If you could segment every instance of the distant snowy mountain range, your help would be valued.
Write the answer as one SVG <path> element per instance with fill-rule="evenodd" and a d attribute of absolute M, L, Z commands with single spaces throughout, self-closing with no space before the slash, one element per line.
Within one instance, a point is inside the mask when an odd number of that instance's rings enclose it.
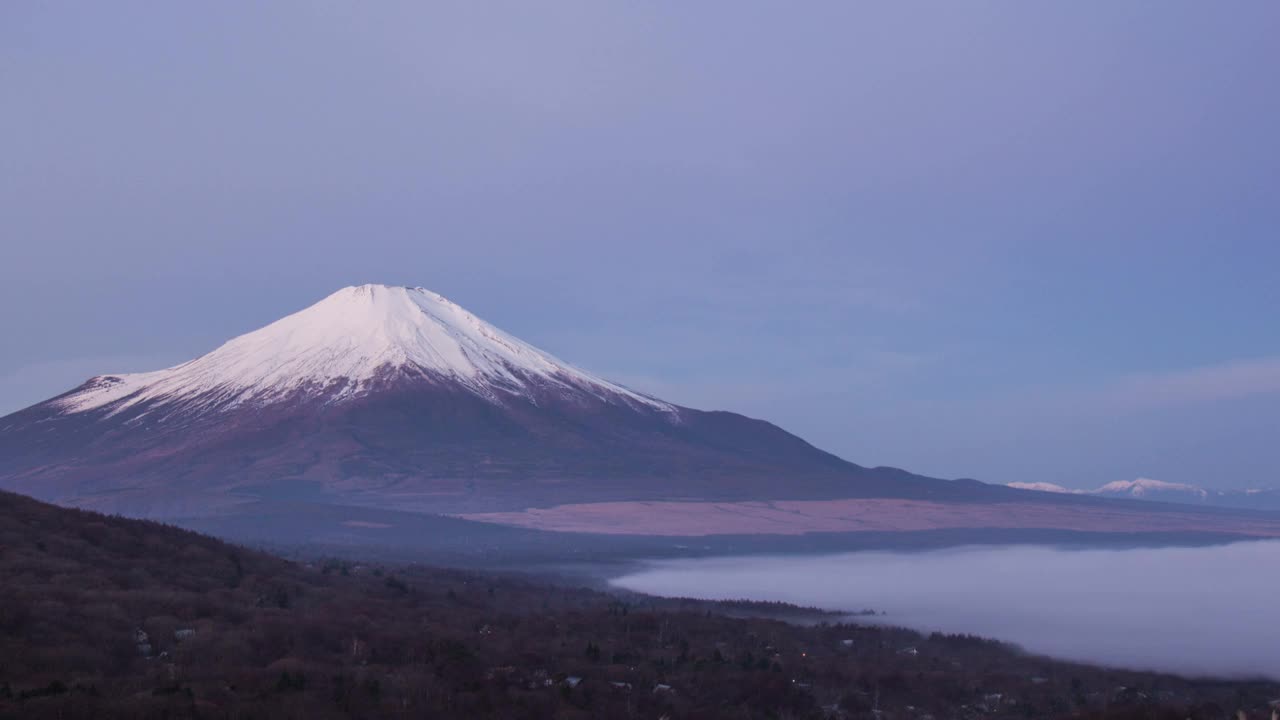
<path fill-rule="evenodd" d="M 1167 482 L 1148 478 L 1114 481 L 1092 490 L 1073 489 L 1046 482 L 1019 482 L 1007 483 L 1011 488 L 1053 493 L 1119 498 L 1130 498 L 1150 501 L 1257 510 L 1280 510 L 1280 489 L 1212 490 L 1188 484 Z"/>

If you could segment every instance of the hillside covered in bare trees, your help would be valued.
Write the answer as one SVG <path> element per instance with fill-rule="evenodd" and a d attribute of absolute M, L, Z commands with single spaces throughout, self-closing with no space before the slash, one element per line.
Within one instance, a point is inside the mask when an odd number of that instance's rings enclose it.
<path fill-rule="evenodd" d="M 157 523 L 62 509 L 7 492 L 0 499 L 0 718 L 263 718 L 484 717 L 507 718 L 861 718 L 1199 718 L 1270 717 L 1268 702 L 1280 697 L 1280 683 L 1258 681 L 1197 681 L 1147 673 L 1101 669 L 1031 656 L 1005 645 L 973 637 L 933 635 L 845 622 L 838 616 L 760 603 L 711 603 L 603 593 L 542 579 L 407 566 L 364 565 L 345 560 L 289 561 Z"/>

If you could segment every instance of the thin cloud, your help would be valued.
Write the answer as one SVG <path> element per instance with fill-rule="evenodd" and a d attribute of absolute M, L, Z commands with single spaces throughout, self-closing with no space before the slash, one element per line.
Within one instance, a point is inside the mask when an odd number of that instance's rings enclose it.
<path fill-rule="evenodd" d="M 1260 358 L 1234 361 L 1188 369 L 1131 375 L 1122 379 L 1098 395 L 1106 407 L 1133 411 L 1155 409 L 1163 407 L 1209 403 L 1267 394 L 1280 393 L 1280 357 Z"/>

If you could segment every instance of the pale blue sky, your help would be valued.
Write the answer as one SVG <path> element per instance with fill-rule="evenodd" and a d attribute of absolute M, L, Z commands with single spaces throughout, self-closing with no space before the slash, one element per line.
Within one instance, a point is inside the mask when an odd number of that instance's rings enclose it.
<path fill-rule="evenodd" d="M 351 283 L 380 282 L 428 286 L 560 357 L 680 403 L 760 415 L 860 464 L 893 464 L 933 475 L 1088 486 L 1139 475 L 1223 487 L 1280 484 L 1280 237 L 1280 5 L 1272 2 L 948 3 L 586 3 L 2 3 L 0 14 L 0 412 L 15 410 L 101 373 L 153 369 L 194 356 Z"/>

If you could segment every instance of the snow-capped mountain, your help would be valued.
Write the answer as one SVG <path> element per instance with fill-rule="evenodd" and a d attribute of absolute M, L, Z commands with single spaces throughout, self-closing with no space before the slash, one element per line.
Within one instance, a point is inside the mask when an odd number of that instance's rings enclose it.
<path fill-rule="evenodd" d="M 1117 481 L 1108 483 L 1092 493 L 1102 497 L 1123 497 L 1162 502 L 1199 505 L 1217 507 L 1259 510 L 1280 510 L 1280 489 L 1218 490 L 1210 489 L 1188 484 L 1166 482 L 1147 478 L 1139 478 L 1131 481 Z"/>
<path fill-rule="evenodd" d="M 1209 496 L 1209 492 L 1205 489 L 1186 484 L 1166 482 L 1147 478 L 1139 478 L 1129 481 L 1121 480 L 1108 483 L 1097 489 L 1094 494 L 1105 495 L 1118 495 L 1139 498 L 1151 499 L 1171 495 L 1194 498 L 1205 499 Z"/>
<path fill-rule="evenodd" d="M 606 381 L 571 366 L 507 334 L 432 291 L 418 288 L 365 285 L 341 289 L 311 307 L 230 341 L 201 358 L 158 372 L 100 376 L 52 402 L 52 406 L 73 414 L 105 408 L 109 417 L 144 405 L 161 414 L 227 410 L 246 404 L 259 406 L 302 399 L 319 399 L 336 404 L 364 395 L 399 374 L 418 374 L 439 382 L 447 382 L 497 403 L 507 396 L 528 396 L 549 389 L 673 412 L 675 407 Z"/>
<path fill-rule="evenodd" d="M 472 531 L 466 522 L 605 534 L 679 535 L 1048 528 L 1073 532 L 1185 532 L 1280 537 L 1280 520 L 1180 509 L 1171 506 L 1072 494 L 1031 493 L 970 480 L 944 481 L 889 468 L 864 468 L 825 452 L 767 422 L 727 412 L 693 410 L 649 396 L 581 370 L 487 323 L 435 293 L 419 288 L 367 285 L 342 289 L 306 309 L 232 340 L 191 362 L 152 372 L 97 376 L 64 394 L 0 419 L 0 487 L 57 502 L 128 514 L 209 523 L 229 535 L 280 542 L 301 535 L 323 542 L 351 542 L 352 533 L 365 533 L 363 542 L 388 542 L 378 531 L 402 524 L 434 533 Z M 430 542 L 401 529 L 401 539 Z"/>
<path fill-rule="evenodd" d="M 1086 491 L 1075 490 L 1069 489 L 1057 484 L 1046 482 L 1011 482 L 1006 485 L 1014 489 L 1063 494 L 1081 494 Z"/>
<path fill-rule="evenodd" d="M 1148 478 L 1138 478 L 1134 480 L 1113 481 L 1093 490 L 1070 489 L 1056 484 L 1044 482 L 1015 482 L 1007 484 L 1011 488 L 1061 494 L 1084 495 L 1113 498 L 1127 498 L 1159 502 L 1260 510 L 1280 510 L 1280 490 L 1272 489 L 1225 490 L 1212 490 L 1188 484 L 1167 482 Z"/>
<path fill-rule="evenodd" d="M 769 423 L 726 412 L 707 412 L 680 407 L 597 377 L 511 336 L 430 290 L 366 284 L 342 289 L 317 303 L 177 367 L 152 372 L 98 376 L 60 396 L 0 419 L 0 486 L 55 501 L 152 516 L 196 515 L 253 499 L 311 500 L 432 511 L 495 510 L 594 500 L 816 498 L 864 496 L 970 498 L 1009 491 L 997 487 L 932 480 L 896 470 L 862 468 L 816 448 Z"/>

